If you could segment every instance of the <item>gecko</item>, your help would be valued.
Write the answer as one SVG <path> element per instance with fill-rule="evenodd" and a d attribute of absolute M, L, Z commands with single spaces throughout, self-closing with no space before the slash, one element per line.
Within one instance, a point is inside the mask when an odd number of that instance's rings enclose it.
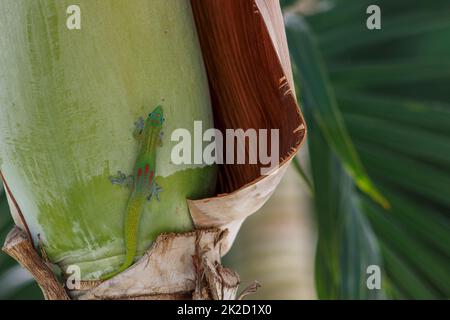
<path fill-rule="evenodd" d="M 139 144 L 139 149 L 132 175 L 128 176 L 119 171 L 117 176 L 110 176 L 111 182 L 116 185 L 127 186 L 131 188 L 131 192 L 127 206 L 124 227 L 124 238 L 126 251 L 125 258 L 121 266 L 115 271 L 101 277 L 101 280 L 107 280 L 124 271 L 133 264 L 137 249 L 138 232 L 140 220 L 144 207 L 147 201 L 151 201 L 154 196 L 160 202 L 160 193 L 163 189 L 157 185 L 155 180 L 156 172 L 156 160 L 157 148 L 162 145 L 162 127 L 165 120 L 162 106 L 157 106 L 148 116 L 145 120 L 141 117 L 135 124 L 135 130 L 134 135 Z"/>

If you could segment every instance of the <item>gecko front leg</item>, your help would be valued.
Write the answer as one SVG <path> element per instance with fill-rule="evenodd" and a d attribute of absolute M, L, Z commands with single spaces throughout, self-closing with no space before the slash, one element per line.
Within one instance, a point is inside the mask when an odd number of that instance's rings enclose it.
<path fill-rule="evenodd" d="M 145 121 L 141 116 L 134 124 L 135 128 L 133 134 L 134 137 L 138 140 L 142 138 L 144 133 L 145 125 Z"/>
<path fill-rule="evenodd" d="M 158 145 L 160 148 L 163 144 L 164 133 L 162 130 L 159 134 L 158 141 Z"/>
<path fill-rule="evenodd" d="M 131 188 L 133 185 L 134 181 L 134 177 L 131 175 L 127 175 L 120 171 L 119 170 L 116 176 L 110 176 L 109 178 L 112 184 L 126 187 Z M 142 138 L 144 134 L 145 124 L 145 120 L 141 117 L 134 123 L 134 127 L 133 136 L 138 140 L 142 139 Z"/>

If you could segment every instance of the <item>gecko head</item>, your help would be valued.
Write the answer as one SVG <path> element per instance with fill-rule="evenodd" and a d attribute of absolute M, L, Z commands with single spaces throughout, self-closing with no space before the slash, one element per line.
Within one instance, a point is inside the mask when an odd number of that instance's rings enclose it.
<path fill-rule="evenodd" d="M 152 126 L 162 126 L 162 125 L 165 121 L 163 110 L 162 106 L 157 106 L 148 116 L 148 120 Z"/>

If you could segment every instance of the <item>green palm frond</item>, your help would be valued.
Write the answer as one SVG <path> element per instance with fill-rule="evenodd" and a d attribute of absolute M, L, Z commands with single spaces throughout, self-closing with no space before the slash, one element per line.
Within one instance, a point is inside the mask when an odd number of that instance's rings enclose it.
<path fill-rule="evenodd" d="M 450 80 L 448 53 L 450 46 L 440 40 L 450 37 L 450 3 L 440 0 L 425 4 L 421 1 L 394 1 L 337 0 L 329 1 L 330 9 L 308 17 L 290 15 L 287 19 L 287 30 L 301 98 L 310 129 L 309 143 L 319 235 L 316 264 L 316 274 L 319 298 L 380 298 L 384 296 L 391 298 L 448 298 L 450 294 L 450 278 L 447 271 L 449 266 L 450 210 L 450 95 L 443 85 Z M 338 150 L 347 147 L 349 142 L 354 146 L 357 156 L 376 187 L 392 206 L 386 211 L 366 195 L 351 188 L 359 183 L 352 173 L 358 167 Z M 373 291 L 355 289 L 364 288 L 366 276 L 362 277 L 360 266 L 379 263 L 383 271 L 383 291 L 377 296 L 367 296 Z M 382 30 L 371 31 L 366 28 L 366 7 L 371 4 L 378 4 L 382 11 Z M 330 131 L 337 128 L 348 133 L 348 140 L 324 139 Z M 352 206 L 343 208 L 336 200 L 336 194 L 346 194 Z M 337 165 L 350 170 L 351 178 L 336 170 L 329 160 L 334 157 Z M 335 110 L 330 112 L 327 103 L 336 100 Z M 321 91 L 310 91 L 311 86 L 322 87 Z"/>

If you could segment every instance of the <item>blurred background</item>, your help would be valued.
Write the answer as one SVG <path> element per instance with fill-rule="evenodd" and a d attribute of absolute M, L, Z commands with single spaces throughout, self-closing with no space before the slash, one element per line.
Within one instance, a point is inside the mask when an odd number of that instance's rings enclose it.
<path fill-rule="evenodd" d="M 244 285 L 258 279 L 263 286 L 252 299 L 449 299 L 450 292 L 450 0 L 394 0 L 282 0 L 287 32 L 299 98 L 309 127 L 308 145 L 304 147 L 272 199 L 245 223 L 232 250 L 225 258 L 225 264 L 237 270 Z M 42 299 L 41 291 L 25 271 L 4 254 L 0 252 L 0 299 Z M 4 240 L 12 225 L 4 192 L 0 188 L 0 243 Z M 378 265 L 381 271 L 381 290 L 369 290 L 367 286 L 367 266 Z M 381 30 L 369 30 L 366 25 L 369 5 L 378 5 L 381 10 Z"/>

